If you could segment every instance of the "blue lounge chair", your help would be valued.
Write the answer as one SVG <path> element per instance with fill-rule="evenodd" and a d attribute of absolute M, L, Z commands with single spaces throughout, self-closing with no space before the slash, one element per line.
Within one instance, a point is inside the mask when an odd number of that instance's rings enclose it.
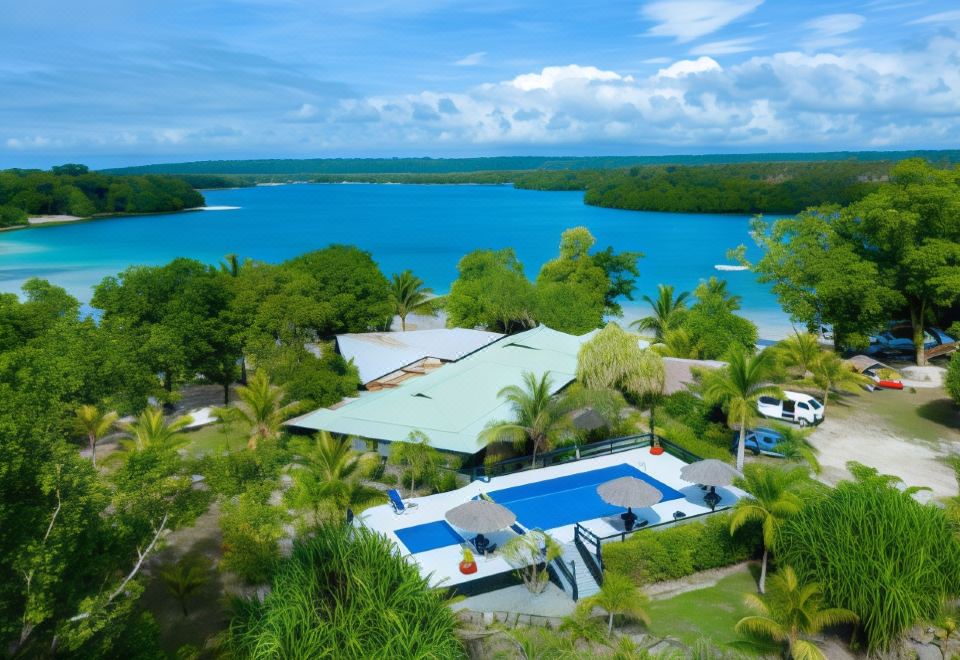
<path fill-rule="evenodd" d="M 396 514 L 404 514 L 410 509 L 418 507 L 416 503 L 409 502 L 405 504 L 401 498 L 397 490 L 392 489 L 387 491 L 390 502 Z"/>

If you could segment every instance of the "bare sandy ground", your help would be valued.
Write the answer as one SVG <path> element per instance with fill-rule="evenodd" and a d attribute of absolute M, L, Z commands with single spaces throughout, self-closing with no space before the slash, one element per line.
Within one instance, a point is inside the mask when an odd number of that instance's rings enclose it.
<path fill-rule="evenodd" d="M 823 471 L 820 478 L 831 485 L 850 476 L 846 468 L 847 461 L 856 461 L 877 469 L 882 473 L 898 476 L 908 486 L 927 486 L 932 493 L 919 493 L 918 499 L 953 496 L 958 494 L 957 481 L 952 468 L 943 461 L 944 457 L 960 454 L 960 433 L 955 425 L 941 424 L 919 414 L 937 405 L 944 405 L 945 394 L 939 388 L 916 391 L 866 393 L 853 398 L 843 407 L 828 408 L 825 420 L 809 438 L 820 451 L 819 458 Z"/>

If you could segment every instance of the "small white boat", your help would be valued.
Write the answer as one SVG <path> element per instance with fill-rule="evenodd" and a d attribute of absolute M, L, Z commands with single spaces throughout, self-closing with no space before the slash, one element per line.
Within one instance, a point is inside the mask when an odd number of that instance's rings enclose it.
<path fill-rule="evenodd" d="M 718 264 L 713 267 L 719 271 L 742 271 L 749 270 L 747 266 L 740 265 L 722 264 Z"/>

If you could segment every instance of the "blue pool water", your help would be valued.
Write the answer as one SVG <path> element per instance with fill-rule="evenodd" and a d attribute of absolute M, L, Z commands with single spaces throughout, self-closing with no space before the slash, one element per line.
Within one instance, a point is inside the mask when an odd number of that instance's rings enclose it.
<path fill-rule="evenodd" d="M 463 543 L 464 539 L 445 521 L 442 520 L 396 530 L 395 533 L 411 553 L 417 553 L 457 544 Z"/>
<path fill-rule="evenodd" d="M 681 493 L 630 465 L 621 464 L 614 466 L 499 490 L 487 493 L 492 500 L 504 506 L 514 513 L 521 524 L 529 529 L 538 528 L 545 530 L 587 520 L 624 513 L 625 509 L 605 503 L 596 492 L 597 486 L 613 479 L 630 476 L 640 479 L 657 488 L 663 495 L 662 502 L 683 498 Z"/>
<path fill-rule="evenodd" d="M 566 228 L 584 225 L 596 236 L 599 249 L 611 245 L 618 251 L 643 251 L 636 295 L 655 295 L 658 282 L 674 284 L 678 290 L 693 290 L 700 281 L 714 275 L 727 279 L 731 292 L 743 296 L 743 313 L 760 326 L 763 338 L 787 335 L 790 326 L 768 287 L 758 284 L 751 272 L 716 271 L 713 265 L 727 263 L 726 251 L 742 243 L 749 245 L 748 257 L 759 256 L 750 236 L 748 216 L 621 211 L 584 205 L 580 192 L 548 192 L 517 190 L 510 186 L 357 184 L 353 185 L 292 185 L 203 192 L 209 206 L 240 207 L 228 210 L 121 218 L 58 226 L 46 226 L 0 234 L 0 292 L 17 292 L 28 277 L 45 277 L 88 302 L 93 284 L 133 264 L 161 264 L 181 255 L 217 264 L 227 252 L 274 263 L 334 243 L 353 244 L 370 251 L 386 275 L 410 268 L 438 293 L 446 292 L 455 278 L 457 261 L 475 248 L 514 247 L 529 276 L 535 277 L 541 265 L 557 255 L 560 233 Z M 640 316 L 645 303 L 624 301 L 626 321 Z"/>

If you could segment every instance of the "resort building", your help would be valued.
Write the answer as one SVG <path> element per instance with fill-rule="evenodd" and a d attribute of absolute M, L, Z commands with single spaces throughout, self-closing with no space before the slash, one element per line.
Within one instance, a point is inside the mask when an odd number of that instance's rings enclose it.
<path fill-rule="evenodd" d="M 294 428 L 309 431 L 324 431 L 376 441 L 380 453 L 387 453 L 390 443 L 406 441 L 414 430 L 425 433 L 436 449 L 471 456 L 483 449 L 477 439 L 489 422 L 512 418 L 511 408 L 497 395 L 503 387 L 521 384 L 524 372 L 530 372 L 539 377 L 549 371 L 553 393 L 560 391 L 575 379 L 577 356 L 580 346 L 594 335 L 573 336 L 540 326 L 522 333 L 487 340 L 492 333 L 461 331 L 442 340 L 443 351 L 413 341 L 402 340 L 408 348 L 395 348 L 381 339 L 366 341 L 363 335 L 346 335 L 337 338 L 342 351 L 350 351 L 361 370 L 361 379 L 372 377 L 375 390 L 332 409 L 320 409 L 287 422 Z M 459 359 L 443 364 L 443 356 L 451 357 L 482 342 L 486 342 Z M 428 359 L 436 359 L 438 364 L 413 370 L 406 368 L 411 364 L 421 364 Z M 361 347 L 375 346 L 372 355 L 362 355 Z M 418 331 L 391 335 L 419 335 L 438 331 Z M 402 367 L 401 362 L 412 357 L 414 361 Z"/>

